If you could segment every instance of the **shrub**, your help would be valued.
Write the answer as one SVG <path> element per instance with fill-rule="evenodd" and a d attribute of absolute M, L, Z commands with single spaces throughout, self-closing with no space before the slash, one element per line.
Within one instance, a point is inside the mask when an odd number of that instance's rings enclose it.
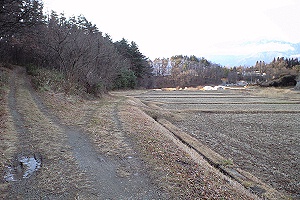
<path fill-rule="evenodd" d="M 101 82 L 99 82 L 99 83 L 91 85 L 90 84 L 86 84 L 86 92 L 89 94 L 91 94 L 95 96 L 96 97 L 101 97 L 104 92 L 105 94 L 106 90 L 104 84 Z"/>
<path fill-rule="evenodd" d="M 122 69 L 120 73 L 117 77 L 115 81 L 114 88 L 115 89 L 127 89 L 129 88 L 134 89 L 136 86 L 137 82 L 137 78 L 132 70 L 126 69 Z"/>
<path fill-rule="evenodd" d="M 280 87 L 295 86 L 297 84 L 296 77 L 295 75 L 285 75 L 279 78 L 266 83 L 262 83 L 261 86 L 266 87 Z"/>
<path fill-rule="evenodd" d="M 54 70 L 48 70 L 44 68 L 40 68 L 32 66 L 28 67 L 27 68 L 27 72 L 31 75 L 33 76 L 32 79 L 33 86 L 37 89 L 44 91 L 48 91 L 50 90 L 58 92 L 63 90 L 65 83 L 65 79 L 63 74 L 58 72 Z"/>
<path fill-rule="evenodd" d="M 39 69 L 36 65 L 30 64 L 26 66 L 26 70 L 27 74 L 34 76 L 37 76 L 38 74 L 38 69 Z"/>

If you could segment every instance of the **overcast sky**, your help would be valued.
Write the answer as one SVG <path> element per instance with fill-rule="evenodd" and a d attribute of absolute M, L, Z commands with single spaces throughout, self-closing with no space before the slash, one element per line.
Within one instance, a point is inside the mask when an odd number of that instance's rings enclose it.
<path fill-rule="evenodd" d="M 81 14 L 98 27 L 101 32 L 110 34 L 113 41 L 122 39 L 123 37 L 129 41 L 135 41 L 138 45 L 142 53 L 151 59 L 159 57 L 169 57 L 177 54 L 203 56 L 206 57 L 210 55 L 228 55 L 247 54 L 270 50 L 283 50 L 292 48 L 286 44 L 269 43 L 258 45 L 252 42 L 264 40 L 277 40 L 295 43 L 300 42 L 300 0 L 83 0 L 44 0 L 45 10 L 56 10 L 58 13 L 63 12 L 68 16 Z"/>

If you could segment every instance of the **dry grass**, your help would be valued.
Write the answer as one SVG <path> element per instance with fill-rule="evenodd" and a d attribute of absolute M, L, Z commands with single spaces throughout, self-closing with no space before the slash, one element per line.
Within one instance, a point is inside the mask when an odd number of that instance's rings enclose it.
<path fill-rule="evenodd" d="M 71 123 L 72 117 L 80 110 L 81 113 L 76 121 L 82 128 L 88 132 L 99 152 L 100 153 L 113 158 L 123 158 L 136 152 L 146 165 L 144 172 L 149 173 L 151 179 L 169 198 L 176 199 L 192 199 L 197 198 L 218 199 L 222 198 L 227 199 L 237 198 L 244 199 L 255 199 L 256 197 L 248 192 L 241 186 L 221 174 L 213 168 L 196 153 L 179 146 L 182 143 L 170 137 L 170 133 L 142 111 L 141 108 L 145 110 L 154 117 L 161 118 L 163 116 L 179 120 L 175 114 L 163 112 L 162 110 L 154 110 L 141 102 L 133 98 L 126 98 L 125 102 L 123 97 L 117 97 L 109 96 L 104 99 L 92 102 L 84 101 L 80 104 L 80 108 L 72 109 L 73 103 L 69 101 L 65 101 L 64 107 L 61 107 L 60 112 L 55 111 L 61 116 L 64 121 Z M 117 174 L 121 177 L 127 177 L 131 175 L 131 170 L 123 166 L 117 167 Z M 65 112 L 66 115 L 60 114 Z M 123 94 L 117 93 L 122 96 Z"/>
<path fill-rule="evenodd" d="M 123 100 L 123 97 L 114 97 L 110 95 L 106 95 L 101 99 L 90 101 L 83 99 L 73 101 L 67 100 L 65 95 L 50 95 L 44 93 L 44 99 L 47 104 L 64 123 L 71 125 L 76 124 L 82 128 L 86 134 L 88 134 L 92 141 L 97 152 L 102 156 L 108 157 L 110 160 L 114 160 L 116 165 L 116 174 L 120 177 L 125 178 L 129 178 L 134 171 L 139 171 L 138 166 L 130 166 L 130 168 L 123 163 L 122 160 L 126 160 L 128 156 L 131 156 L 135 154 L 132 148 L 129 144 L 122 130 L 121 123 L 118 118 L 118 103 Z M 62 106 L 59 109 L 54 106 L 60 101 Z M 68 99 L 77 99 L 73 96 L 69 96 Z M 73 116 L 78 116 L 75 120 Z"/>
<path fill-rule="evenodd" d="M 116 156 L 123 157 L 120 155 L 126 156 L 125 149 L 127 149 L 127 146 L 124 140 L 122 133 L 116 125 L 114 113 L 117 105 L 121 98 L 115 98 L 109 95 L 105 96 L 101 99 L 91 101 L 80 98 L 73 96 L 68 96 L 60 94 L 43 93 L 43 99 L 46 103 L 49 108 L 65 123 L 69 125 L 78 125 L 89 134 L 98 150 L 100 154 L 108 156 Z"/>
<path fill-rule="evenodd" d="M 247 190 L 212 167 L 196 152 L 185 145 L 173 136 L 169 131 L 154 120 L 162 118 L 181 120 L 179 115 L 159 109 L 154 109 L 133 98 L 107 96 L 103 99 L 90 101 L 74 96 L 46 92 L 41 94 L 46 105 L 66 124 L 79 126 L 88 133 L 100 153 L 115 159 L 121 159 L 136 152 L 145 165 L 144 173 L 149 173 L 152 181 L 171 199 L 258 199 L 255 195 L 250 194 Z M 43 168 L 38 171 L 35 182 L 32 186 L 32 191 L 56 194 L 67 194 L 69 198 L 77 198 L 89 186 L 84 175 L 80 171 L 70 148 L 67 144 L 66 137 L 61 127 L 50 120 L 48 116 L 39 109 L 26 87 L 23 79 L 16 79 L 17 89 L 16 94 L 18 110 L 23 117 L 23 122 L 29 136 L 19 138 L 28 140 L 33 150 L 43 156 Z M 119 165 L 116 173 L 121 177 L 127 177 L 131 175 L 131 171 L 125 166 Z M 4 139 L 9 142 L 8 147 L 15 146 L 13 142 L 17 143 L 18 139 L 7 131 L 7 135 L 11 136 L 11 140 Z M 10 154 L 6 154 L 12 157 L 17 149 L 9 149 Z M 12 126 L 6 125 L 4 130 L 10 130 L 15 133 Z M 7 185 L 2 184 L 0 189 L 6 190 Z M 3 116 L 10 115 L 4 108 Z M 8 117 L 8 124 L 12 124 Z"/>
<path fill-rule="evenodd" d="M 230 99 L 228 99 L 228 93 L 220 93 L 219 98 L 215 98 L 217 93 L 191 92 L 149 92 L 148 94 L 137 96 L 137 98 L 146 99 L 145 103 L 156 111 L 161 110 L 164 112 L 172 112 L 181 116 L 182 120 L 168 119 L 176 126 L 216 151 L 228 159 L 232 159 L 239 167 L 252 173 L 259 177 L 267 183 L 284 194 L 286 194 L 284 190 L 294 194 L 297 189 L 297 167 L 293 164 L 297 162 L 297 144 L 297 118 L 299 114 L 299 101 L 300 93 L 289 89 L 267 88 L 259 88 L 256 95 L 261 91 L 266 97 L 254 96 L 255 91 L 251 90 L 237 91 L 230 92 Z M 265 195 L 269 195 L 278 199 L 280 196 L 269 187 Z M 182 98 L 175 104 L 169 102 L 174 100 L 169 97 L 177 95 Z M 157 95 L 163 103 L 152 102 L 157 100 Z M 288 96 L 284 99 L 278 98 L 279 95 L 284 96 Z M 196 96 L 198 93 L 198 98 L 190 98 Z M 191 140 L 186 143 L 193 144 Z M 237 105 L 236 99 L 240 101 Z M 283 124 L 282 119 L 286 119 Z M 242 151 L 243 155 L 239 157 Z M 161 118 L 165 118 L 162 114 Z M 281 93 L 276 94 L 277 91 Z M 270 146 L 276 144 L 276 146 Z"/>
<path fill-rule="evenodd" d="M 121 106 L 120 113 L 121 119 L 127 134 L 131 137 L 134 142 L 134 146 L 138 151 L 145 162 L 153 180 L 158 184 L 161 189 L 169 195 L 171 199 L 233 199 L 255 199 L 258 198 L 251 194 L 242 187 L 221 174 L 207 163 L 200 155 L 188 148 L 179 141 L 172 137 L 169 131 L 159 124 L 145 113 L 135 106 L 129 105 L 133 103 L 125 103 Z"/>
<path fill-rule="evenodd" d="M 90 122 L 87 124 L 86 129 L 93 139 L 95 143 L 102 155 L 110 156 L 125 157 L 129 155 L 130 149 L 124 140 L 124 136 L 121 130 L 117 126 L 113 114 L 115 107 L 114 103 L 109 103 L 111 104 L 106 104 L 98 108 L 95 113 Z"/>
<path fill-rule="evenodd" d="M 79 171 L 72 155 L 72 151 L 67 144 L 65 136 L 60 128 L 56 125 L 46 116 L 42 113 L 35 103 L 29 91 L 25 86 L 24 79 L 18 77 L 16 80 L 16 108 L 22 117 L 22 124 L 27 132 L 24 134 L 16 134 L 16 131 L 12 132 L 20 139 L 18 141 L 14 141 L 14 144 L 11 143 L 7 145 L 15 148 L 10 154 L 22 153 L 27 151 L 40 154 L 42 157 L 42 168 L 37 171 L 36 179 L 31 180 L 34 182 L 30 186 L 31 195 L 48 195 L 50 194 L 55 196 L 66 195 L 71 198 L 76 197 L 81 189 L 85 187 L 84 184 L 86 183 L 84 175 Z M 7 193 L 5 187 L 2 194 Z M 17 197 L 17 193 L 11 195 Z M 12 156 L 9 158 L 11 160 Z"/>
<path fill-rule="evenodd" d="M 143 165 L 138 161 L 134 161 L 134 163 L 128 164 L 128 157 L 138 159 L 139 155 L 137 155 L 136 151 L 132 148 L 131 141 L 126 135 L 123 130 L 122 123 L 119 118 L 119 105 L 124 99 L 124 97 L 114 97 L 109 95 L 94 101 L 82 101 L 81 108 L 82 115 L 81 119 L 76 121 L 84 131 L 84 133 L 88 135 L 94 145 L 95 149 L 101 157 L 103 156 L 105 160 L 113 161 L 115 168 L 115 175 L 125 181 L 129 179 L 129 186 L 131 181 L 136 179 L 134 174 L 138 174 L 142 173 L 142 176 L 148 173 L 143 169 Z M 67 117 L 69 116 L 75 115 L 78 109 L 71 109 L 72 103 L 66 101 L 65 107 L 69 114 L 63 116 L 58 113 L 62 120 L 68 123 L 72 123 L 72 119 Z M 148 182 L 148 177 L 142 182 L 144 183 Z M 61 114 L 65 111 L 61 110 Z M 139 187 L 138 185 L 133 187 Z M 146 190 L 151 188 L 145 188 Z"/>
<path fill-rule="evenodd" d="M 2 175 L 6 166 L 10 161 L 13 157 L 17 150 L 16 145 L 18 141 L 17 135 L 15 130 L 14 129 L 13 122 L 9 112 L 8 106 L 8 102 L 7 100 L 9 91 L 8 80 L 10 77 L 11 71 L 5 68 L 0 68 L 0 73 L 2 78 L 0 80 L 0 153 L 1 151 L 0 158 L 0 171 Z M 8 183 L 3 183 L 1 180 L 0 185 L 0 198 L 1 198 L 5 199 L 6 195 L 5 191 L 7 190 L 9 185 Z"/>
<path fill-rule="evenodd" d="M 77 96 L 74 96 L 66 95 L 63 93 L 44 92 L 40 93 L 40 97 L 41 96 L 43 101 L 48 108 L 49 109 L 57 116 L 64 121 L 64 123 L 69 125 L 72 124 L 80 124 L 80 123 L 84 117 L 86 108 L 86 103 L 84 99 Z"/>
<path fill-rule="evenodd" d="M 275 98 L 280 98 L 284 99 L 295 100 L 300 101 L 300 91 L 292 90 L 294 89 L 280 88 L 269 87 L 267 88 L 260 88 L 256 87 L 252 90 L 249 90 L 251 94 L 262 97 Z"/>
<path fill-rule="evenodd" d="M 49 118 L 42 113 L 34 102 L 29 92 L 25 87 L 18 87 L 17 96 L 16 96 L 20 113 L 24 118 L 25 125 L 30 133 L 31 144 L 34 150 L 40 153 L 44 158 L 43 168 L 44 172 L 39 174 L 39 180 L 40 184 L 38 186 L 42 190 L 55 191 L 56 194 L 68 192 L 69 188 L 72 188 L 78 191 L 82 187 L 80 183 L 84 183 L 83 173 L 82 175 L 77 168 L 69 146 L 67 144 L 66 137 L 63 133 L 63 130 L 52 122 Z M 24 80 L 18 80 L 19 86 L 24 86 Z M 60 163 L 65 162 L 65 168 Z M 73 172 L 78 171 L 77 174 Z"/>

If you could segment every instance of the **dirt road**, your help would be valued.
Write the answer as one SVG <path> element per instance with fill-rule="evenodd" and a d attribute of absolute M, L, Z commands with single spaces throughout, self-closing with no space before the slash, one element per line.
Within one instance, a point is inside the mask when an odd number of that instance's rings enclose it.
<path fill-rule="evenodd" d="M 151 184 L 147 176 L 140 173 L 136 168 L 141 168 L 139 160 L 132 155 L 131 157 L 120 157 L 113 159 L 104 155 L 98 154 L 92 142 L 88 136 L 79 126 L 73 126 L 67 125 L 51 113 L 31 87 L 27 77 L 25 75 L 25 69 L 18 67 L 12 74 L 10 81 L 10 91 L 8 97 L 8 103 L 17 136 L 17 147 L 14 158 L 11 163 L 7 163 L 4 176 L 9 185 L 5 196 L 10 199 L 63 199 L 81 198 L 86 199 L 150 199 L 159 197 L 159 194 Z M 121 168 L 133 170 L 125 175 L 121 174 Z M 35 160 L 34 162 L 23 162 L 24 158 Z M 115 123 L 119 123 L 117 118 L 114 114 Z M 117 131 L 122 132 L 121 127 L 117 127 Z"/>
<path fill-rule="evenodd" d="M 1 158 L 1 173 L 3 177 L 0 183 L 0 198 L 7 199 L 259 199 L 259 197 L 251 193 L 240 184 L 223 174 L 208 163 L 202 156 L 174 137 L 171 132 L 145 113 L 142 109 L 151 109 L 137 100 L 120 95 L 116 96 L 108 96 L 102 99 L 87 100 L 74 96 L 45 92 L 36 93 L 32 88 L 24 68 L 16 67 L 8 73 L 10 78 L 6 95 L 2 99 L 3 115 L 5 122 L 1 130 L 0 140 Z"/>

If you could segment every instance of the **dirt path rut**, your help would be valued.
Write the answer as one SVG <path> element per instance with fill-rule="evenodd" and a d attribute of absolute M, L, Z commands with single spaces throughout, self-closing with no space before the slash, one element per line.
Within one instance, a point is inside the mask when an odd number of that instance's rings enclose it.
<path fill-rule="evenodd" d="M 39 93 L 33 90 L 24 68 L 16 67 L 10 74 L 10 91 L 7 97 L 10 118 L 14 125 L 14 130 L 6 131 L 6 135 L 12 135 L 9 147 L 14 146 L 6 160 L 1 157 L 2 165 L 0 170 L 4 170 L 4 177 L 0 185 L 0 198 L 7 199 L 245 199 L 261 199 L 256 195 L 251 193 L 239 183 L 226 176 L 209 164 L 201 155 L 177 138 L 170 130 L 158 123 L 158 118 L 166 115 L 176 117 L 167 112 L 150 107 L 136 99 L 113 93 L 102 98 L 86 100 L 76 96 L 70 96 L 60 93 L 43 92 Z M 0 149 L 6 148 L 0 142 Z M 3 160 L 8 161 L 3 164 Z"/>
<path fill-rule="evenodd" d="M 83 199 L 149 199 L 158 198 L 159 194 L 150 182 L 146 174 L 142 174 L 142 165 L 139 159 L 135 155 L 127 156 L 109 156 L 99 153 L 89 135 L 81 128 L 88 124 L 97 112 L 91 108 L 80 127 L 77 125 L 68 125 L 50 111 L 40 98 L 33 90 L 25 74 L 24 68 L 18 67 L 14 71 L 10 81 L 9 106 L 14 123 L 16 132 L 18 133 L 18 148 L 13 161 L 7 165 L 6 173 L 5 177 L 10 186 L 8 191 L 4 191 L 7 198 L 20 199 L 72 199 L 76 198 Z M 114 133 L 119 134 L 123 139 L 121 122 L 118 118 L 117 102 L 112 108 L 110 112 L 114 123 Z M 24 157 L 34 161 L 24 168 L 25 162 L 21 161 Z M 28 177 L 23 176 L 29 168 L 32 168 L 31 173 Z"/>

